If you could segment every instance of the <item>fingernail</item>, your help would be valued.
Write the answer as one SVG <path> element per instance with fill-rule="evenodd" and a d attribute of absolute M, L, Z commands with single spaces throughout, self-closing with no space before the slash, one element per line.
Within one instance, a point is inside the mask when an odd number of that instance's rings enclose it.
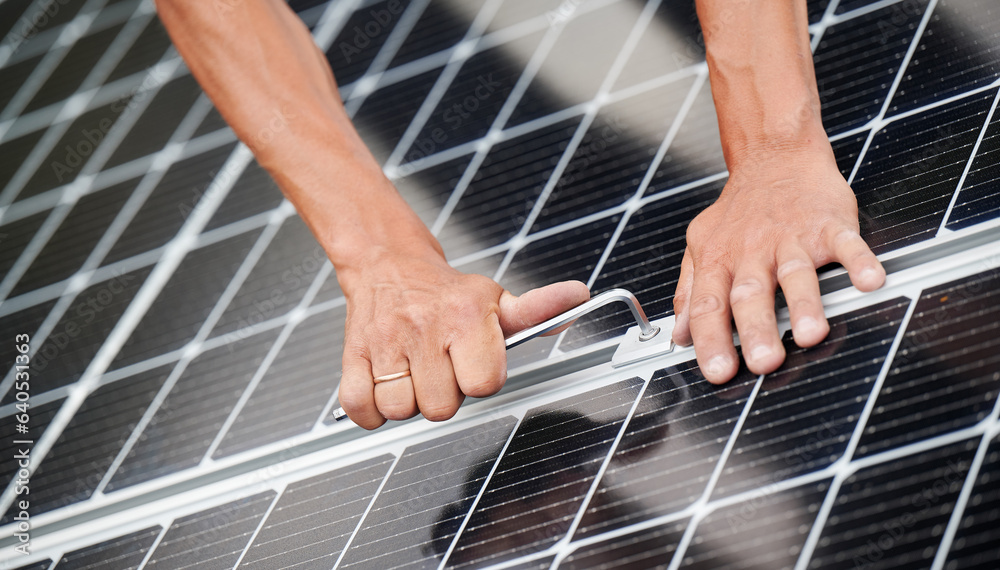
<path fill-rule="evenodd" d="M 875 268 L 871 267 L 867 267 L 862 270 L 859 277 L 862 282 L 875 284 L 879 278 L 879 272 Z"/>
<path fill-rule="evenodd" d="M 754 361 L 760 361 L 764 360 L 768 358 L 773 354 L 773 350 L 769 346 L 765 345 L 761 345 L 752 349 L 750 357 Z"/>
<path fill-rule="evenodd" d="M 719 376 L 723 374 L 728 366 L 729 362 L 728 358 L 721 356 L 716 356 L 711 359 L 705 368 L 706 373 L 711 376 Z"/>
<path fill-rule="evenodd" d="M 819 332 L 820 328 L 819 322 L 815 319 L 811 317 L 802 317 L 797 321 L 795 329 L 799 334 L 811 337 Z"/>

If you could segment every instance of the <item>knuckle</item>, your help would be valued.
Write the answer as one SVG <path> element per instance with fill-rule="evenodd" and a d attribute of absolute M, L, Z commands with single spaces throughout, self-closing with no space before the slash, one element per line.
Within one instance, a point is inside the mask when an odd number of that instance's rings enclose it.
<path fill-rule="evenodd" d="M 396 398 L 380 398 L 376 397 L 377 404 L 377 408 L 382 415 L 389 419 L 405 419 L 410 417 L 415 413 L 416 409 L 415 402 Z"/>
<path fill-rule="evenodd" d="M 420 406 L 420 411 L 425 418 L 430 421 L 436 422 L 448 420 L 454 416 L 458 409 L 457 403 L 434 402 Z"/>
<path fill-rule="evenodd" d="M 796 258 L 782 263 L 778 268 L 776 274 L 778 279 L 781 280 L 785 279 L 795 274 L 804 272 L 809 273 L 815 272 L 815 268 L 814 264 L 804 259 Z"/>
<path fill-rule="evenodd" d="M 701 293 L 692 298 L 690 313 L 692 319 L 696 319 L 720 313 L 724 307 L 722 300 L 717 295 L 709 293 Z"/>
<path fill-rule="evenodd" d="M 341 386 L 339 397 L 340 404 L 349 415 L 354 415 L 364 412 L 370 405 L 372 401 L 372 395 L 358 389 L 347 382 L 343 382 Z"/>
<path fill-rule="evenodd" d="M 755 279 L 748 279 L 740 282 L 733 286 L 730 292 L 730 303 L 734 306 L 742 304 L 760 297 L 765 294 L 765 289 L 763 283 Z"/>
<path fill-rule="evenodd" d="M 459 381 L 462 390 L 467 396 L 476 397 L 483 397 L 490 396 L 498 392 L 503 386 L 507 378 L 507 371 L 505 367 L 498 367 L 491 371 L 485 371 L 481 376 Z"/>

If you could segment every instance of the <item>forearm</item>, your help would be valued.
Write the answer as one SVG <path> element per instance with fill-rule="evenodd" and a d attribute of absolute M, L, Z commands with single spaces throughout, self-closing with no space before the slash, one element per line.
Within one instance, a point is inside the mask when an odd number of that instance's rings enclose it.
<path fill-rule="evenodd" d="M 719 119 L 721 139 L 727 163 L 732 169 L 755 159 L 761 152 L 803 150 L 829 153 L 829 143 L 822 125 L 819 100 L 809 41 L 807 9 L 805 0 L 698 0 L 697 6 L 704 33 L 712 88 Z"/>
<path fill-rule="evenodd" d="M 316 47 L 307 29 L 283 2 L 276 0 L 245 2 L 221 15 L 213 2 L 194 0 L 158 0 L 158 11 L 175 44 L 198 81 L 237 135 L 252 149 L 261 165 L 268 170 L 300 213 L 341 273 L 370 263 L 372 255 L 391 250 L 431 256 L 439 252 L 438 244 L 388 181 L 351 124 L 341 102 L 335 80 L 321 51 Z"/>

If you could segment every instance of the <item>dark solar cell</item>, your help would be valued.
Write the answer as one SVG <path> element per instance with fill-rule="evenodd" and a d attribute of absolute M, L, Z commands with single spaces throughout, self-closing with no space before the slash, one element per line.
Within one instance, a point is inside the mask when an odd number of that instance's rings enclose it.
<path fill-rule="evenodd" d="M 412 145 L 406 151 L 405 163 L 485 136 L 522 73 L 526 61 L 514 59 L 514 54 L 533 53 L 541 38 L 541 33 L 536 33 L 475 54 L 464 63 Z"/>
<path fill-rule="evenodd" d="M 360 78 L 376 56 L 409 4 L 409 0 L 385 0 L 361 9 L 354 13 L 345 24 L 341 32 L 328 49 L 326 55 L 339 85 L 346 85 Z"/>
<path fill-rule="evenodd" d="M 957 197 L 946 226 L 949 230 L 957 230 L 1000 217 L 1000 152 L 1000 114 L 995 113 L 978 149 L 967 176 Z"/>
<path fill-rule="evenodd" d="M 811 25 L 821 20 L 831 0 L 808 0 L 807 4 L 808 18 Z"/>
<path fill-rule="evenodd" d="M 31 25 L 30 14 L 26 14 L 25 10 L 32 4 L 32 0 L 11 0 L 0 4 L 0 37 L 6 36 L 9 32 L 14 31 L 14 37 L 21 37 L 23 28 Z"/>
<path fill-rule="evenodd" d="M 105 138 L 128 105 L 130 99 L 121 99 L 89 111 L 76 118 L 50 152 L 18 195 L 19 200 L 42 193 L 73 182 L 83 167 L 104 142 Z"/>
<path fill-rule="evenodd" d="M 404 176 L 394 181 L 396 188 L 425 224 L 429 227 L 433 226 L 447 200 L 452 194 L 471 160 L 471 155 L 466 155 Z M 405 166 L 400 170 L 408 170 Z"/>
<path fill-rule="evenodd" d="M 49 216 L 50 211 L 46 211 L 0 226 L 0 263 L 0 275 L 7 276 L 11 268 L 15 264 L 38 230 Z M 0 282 L 5 278 L 0 277 Z"/>
<path fill-rule="evenodd" d="M 115 369 L 180 348 L 193 339 L 253 245 L 260 232 L 250 232 L 198 249 L 188 253 L 119 352 L 110 368 Z"/>
<path fill-rule="evenodd" d="M 25 113 L 33 111 L 45 106 L 59 102 L 71 96 L 82 83 L 121 29 L 122 25 L 117 25 L 83 37 L 70 47 L 65 56 L 24 109 Z"/>
<path fill-rule="evenodd" d="M 924 291 L 915 309 L 858 447 L 858 455 L 869 455 L 975 424 L 991 414 L 1000 388 L 1000 356 L 997 349 L 1000 339 L 1000 273 L 989 271 Z"/>
<path fill-rule="evenodd" d="M 997 525 L 1000 514 L 1000 437 L 996 437 L 990 444 L 978 473 L 974 480 L 974 485 L 952 544 L 945 568 L 951 570 L 959 568 L 984 570 L 1000 566 L 1000 549 L 996 548 L 1000 540 L 1000 530 Z"/>
<path fill-rule="evenodd" d="M 31 75 L 37 65 L 41 60 L 43 56 L 36 56 L 0 68 L 0 112 L 4 109 L 15 96 L 22 86 Z"/>
<path fill-rule="evenodd" d="M 655 517 L 679 512 L 701 497 L 742 412 L 757 376 L 742 368 L 736 379 L 724 386 L 714 386 L 704 379 L 695 362 L 691 361 L 655 373 L 581 521 L 574 538 L 584 538 Z"/>
<path fill-rule="evenodd" d="M 161 88 L 113 154 L 106 163 L 105 169 L 155 153 L 163 149 L 197 98 L 202 92 L 197 83 L 192 76 L 186 75 L 172 81 Z"/>
<path fill-rule="evenodd" d="M 633 29 L 640 10 L 622 10 L 620 5 L 613 4 L 587 12 L 579 12 L 565 25 L 555 43 L 545 56 L 540 68 L 516 107 L 509 121 L 511 125 L 520 124 L 593 99 L 607 76 Z M 591 39 L 599 34 L 602 39 L 598 42 Z"/>
<path fill-rule="evenodd" d="M 245 331 L 249 327 L 285 314 L 297 305 L 327 259 L 325 252 L 313 237 L 305 223 L 296 215 L 286 219 L 221 317 L 212 332 L 213 336 L 236 331 Z"/>
<path fill-rule="evenodd" d="M 694 0 L 681 0 L 660 3 L 653 19 L 641 35 L 614 85 L 615 91 L 630 87 L 674 73 L 705 60 L 705 51 L 704 40 L 696 13 Z"/>
<path fill-rule="evenodd" d="M 380 88 L 369 96 L 355 114 L 354 123 L 369 149 L 380 163 L 384 163 L 394 150 L 440 74 L 442 68 L 438 68 L 408 79 Z M 432 140 L 418 140 L 417 145 L 407 154 L 407 161 L 435 153 L 438 144 Z"/>
<path fill-rule="evenodd" d="M 341 370 L 340 364 L 343 341 L 345 310 L 342 305 L 330 311 L 321 312 L 297 325 L 228 431 L 213 457 L 225 456 L 308 431 L 320 418 L 320 414 L 339 385 Z"/>
<path fill-rule="evenodd" d="M 189 364 L 158 409 L 106 487 L 109 492 L 198 465 L 266 355 L 277 335 L 277 330 L 238 340 L 200 355 Z"/>
<path fill-rule="evenodd" d="M 554 556 L 548 556 L 518 564 L 504 567 L 508 570 L 546 570 L 550 569 L 555 558 Z"/>
<path fill-rule="evenodd" d="M 893 99 L 888 114 L 899 113 L 991 83 L 1000 76 L 1000 7 L 992 0 L 941 0 L 937 4 Z M 912 10 L 912 0 L 898 3 L 900 11 Z"/>
<path fill-rule="evenodd" d="M 89 395 L 31 476 L 31 505 L 33 515 L 50 511 L 86 500 L 90 497 L 169 372 L 168 368 L 163 367 L 138 374 L 131 378 L 102 386 Z M 3 518 L 3 523 L 8 523 L 15 512 L 12 508 Z"/>
<path fill-rule="evenodd" d="M 267 491 L 175 520 L 155 549 L 152 556 L 144 568 L 159 570 L 199 567 L 232 568 L 246 546 L 264 514 L 273 501 L 276 494 L 272 491 Z"/>
<path fill-rule="evenodd" d="M 593 121 L 545 202 L 531 230 L 535 232 L 619 205 L 636 194 L 691 85 L 690 80 L 683 80 L 604 107 Z"/>
<path fill-rule="evenodd" d="M 818 86 L 822 107 L 823 124 L 831 135 L 864 125 L 879 115 L 895 76 L 911 43 L 927 4 L 927 0 L 907 0 L 832 26 L 826 30 L 815 51 L 814 60 Z M 913 5 L 911 9 L 901 10 L 901 4 Z"/>
<path fill-rule="evenodd" d="M 133 570 L 138 569 L 146 554 L 161 531 L 162 527 L 153 527 L 139 531 L 65 554 L 57 563 L 57 567 L 61 570 L 91 570 L 111 567 L 117 570 Z"/>
<path fill-rule="evenodd" d="M 40 138 L 47 132 L 43 129 L 25 135 L 21 137 L 0 143 L 0 155 L 4 156 L 6 160 L 0 161 L 0 187 L 5 187 L 15 175 L 33 149 Z M 0 80 L 0 86 L 5 84 Z"/>
<path fill-rule="evenodd" d="M 371 508 L 338 568 L 427 568 L 436 567 L 452 542 L 516 423 L 516 419 L 508 417 L 409 447 L 400 458 Z"/>
<path fill-rule="evenodd" d="M 56 2 L 56 4 L 47 3 L 39 5 L 37 3 L 30 11 L 25 13 L 22 17 L 30 17 L 32 34 L 37 34 L 47 30 L 54 29 L 58 26 L 69 22 L 76 16 L 80 9 L 84 6 L 85 2 L 66 2 L 64 3 Z"/>
<path fill-rule="evenodd" d="M 77 380 L 90 363 L 149 274 L 150 268 L 142 268 L 92 285 L 80 293 L 62 316 L 43 343 L 34 339 L 33 346 L 36 352 L 32 360 L 32 394 L 36 395 L 71 383 Z M 11 402 L 12 394 L 8 393 L 2 403 Z"/>
<path fill-rule="evenodd" d="M 31 444 L 15 443 L 15 441 L 30 441 L 37 442 L 64 401 L 60 399 L 42 404 L 35 404 L 29 400 L 27 412 L 28 418 L 28 433 L 15 437 L 15 431 L 19 418 L 25 411 L 15 408 L 10 410 L 10 415 L 0 418 L 0 433 L 11 434 L 0 446 L 0 481 L 0 488 L 5 488 L 16 477 L 20 468 L 19 461 L 24 458 L 20 456 L 27 450 L 30 460 Z M 30 479 L 25 485 L 31 490 Z M 28 512 L 33 515 L 33 510 Z M 30 389 L 28 393 L 30 398 Z"/>
<path fill-rule="evenodd" d="M 107 83 L 109 83 L 136 73 L 145 72 L 159 61 L 171 45 L 169 36 L 158 18 L 153 18 L 133 44 L 124 55 L 107 79 Z"/>
<path fill-rule="evenodd" d="M 621 566 L 634 570 L 662 570 L 669 564 L 686 529 L 688 520 L 657 526 L 593 543 L 579 548 L 560 562 L 559 568 L 565 570 L 586 570 L 596 568 Z"/>
<path fill-rule="evenodd" d="M 15 359 L 19 353 L 15 340 L 18 335 L 24 334 L 29 336 L 29 343 L 33 352 L 29 352 L 29 356 L 34 357 L 39 347 L 38 342 L 32 342 L 34 335 L 55 304 L 55 300 L 28 307 L 22 310 L 0 316 L 0 338 L 10 339 L 10 342 L 0 344 L 0 362 L 4 364 L 0 368 L 5 375 L 14 371 Z M 35 378 L 35 370 L 29 370 L 32 383 Z M 35 386 L 32 390 L 33 395 L 40 393 Z M 7 378 L 8 383 L 13 380 L 13 375 Z"/>
<path fill-rule="evenodd" d="M 638 378 L 620 382 L 529 411 L 519 426 L 447 561 L 447 568 L 480 567 L 544 550 L 566 534 L 643 384 Z"/>
<path fill-rule="evenodd" d="M 811 349 L 800 349 L 786 336 L 785 345 L 788 356 L 780 369 L 766 377 L 717 484 L 714 496 L 719 497 L 761 487 L 825 468 L 842 456 L 884 363 L 909 304 L 909 299 L 901 298 L 829 319 L 831 332 L 823 342 Z"/>
<path fill-rule="evenodd" d="M 467 187 L 447 222 L 438 235 L 448 257 L 454 259 L 503 243 L 519 232 L 578 126 L 580 118 L 573 118 L 498 144 L 493 147 Z"/>
<path fill-rule="evenodd" d="M 862 234 L 875 253 L 879 254 L 930 238 L 936 234 L 984 124 L 996 91 L 976 95 L 893 122 L 875 135 L 852 184 L 858 199 Z"/>
<path fill-rule="evenodd" d="M 27 271 L 18 282 L 10 296 L 15 296 L 69 278 L 81 267 L 138 184 L 138 178 L 86 195 L 79 200 L 59 227 L 39 253 Z"/>
<path fill-rule="evenodd" d="M 763 488 L 744 501 L 714 511 L 699 522 L 690 544 L 685 552 L 681 568 L 718 569 L 759 568 L 791 570 L 796 564 L 799 555 L 829 488 L 829 479 L 777 492 L 770 488 Z"/>
<path fill-rule="evenodd" d="M 879 569 L 929 567 L 966 476 L 979 439 L 977 439 L 937 448 L 906 456 L 859 470 L 844 481 L 834 502 L 808 568 Z"/>
<path fill-rule="evenodd" d="M 619 223 L 621 216 L 614 215 L 531 242 L 519 251 L 515 255 L 501 281 L 502 285 L 516 295 L 522 294 L 533 288 L 543 286 L 557 281 L 576 280 L 586 283 L 593 272 L 612 235 Z"/>
<path fill-rule="evenodd" d="M 644 310 L 650 318 L 658 318 L 673 313 L 672 305 L 673 295 L 679 275 L 681 259 L 686 245 L 685 236 L 688 223 L 699 213 L 715 201 L 724 186 L 724 180 L 663 198 L 647 204 L 630 217 L 624 230 L 615 245 L 592 289 L 597 292 L 623 286 L 641 299 Z M 609 306 L 580 319 L 570 330 L 562 346 L 569 348 L 578 348 L 622 333 L 635 322 L 625 308 Z"/>
<path fill-rule="evenodd" d="M 221 129 L 227 129 L 228 125 L 219 113 L 215 107 L 212 107 L 206 116 L 196 129 L 193 135 L 193 138 L 201 136 L 209 133 L 213 133 Z"/>
<path fill-rule="evenodd" d="M 283 196 L 279 188 L 268 173 L 255 161 L 251 161 L 235 183 L 206 226 L 204 231 L 210 231 L 261 213 L 267 212 L 279 206 L 283 200 Z M 192 206 L 197 194 L 190 194 L 188 205 Z"/>
<path fill-rule="evenodd" d="M 191 213 L 209 190 L 214 179 L 232 152 L 235 145 L 227 145 L 174 163 L 168 170 L 126 228 L 104 260 L 107 264 L 160 247 L 173 238 Z"/>
<path fill-rule="evenodd" d="M 290 484 L 280 496 L 249 548 L 238 568 L 268 570 L 276 568 L 332 568 L 355 529 L 394 460 L 389 454 L 357 464 Z"/>
<path fill-rule="evenodd" d="M 718 121 L 711 93 L 709 82 L 705 81 L 684 118 L 662 161 L 658 166 L 645 193 L 650 195 L 691 183 L 708 176 L 724 173 L 726 168 L 719 136 Z M 684 79 L 681 84 L 688 83 Z"/>
<path fill-rule="evenodd" d="M 427 6 L 410 33 L 400 47 L 391 63 L 390 68 L 448 49 L 458 43 L 464 36 L 470 21 L 467 16 L 477 14 L 484 0 L 472 0 L 464 2 L 460 8 L 443 0 L 432 0 Z"/>

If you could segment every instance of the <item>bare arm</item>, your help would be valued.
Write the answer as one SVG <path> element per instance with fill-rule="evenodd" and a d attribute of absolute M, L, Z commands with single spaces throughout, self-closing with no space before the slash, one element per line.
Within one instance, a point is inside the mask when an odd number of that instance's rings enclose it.
<path fill-rule="evenodd" d="M 433 421 L 453 416 L 465 395 L 486 396 L 499 390 L 506 378 L 505 336 L 578 304 L 590 295 L 579 281 L 557 284 L 514 297 L 488 278 L 460 273 L 447 264 L 440 245 L 391 184 L 354 129 L 342 105 L 335 81 L 325 58 L 302 23 L 281 0 L 257 0 L 241 3 L 221 16 L 215 3 L 198 0 L 157 0 L 160 17 L 189 68 L 229 124 L 278 183 L 332 260 L 346 297 L 348 310 L 340 394 L 341 404 L 356 423 L 367 428 L 379 427 L 386 419 L 405 419 L 420 412 Z M 412 376 L 375 385 L 372 378 L 409 370 Z"/>
<path fill-rule="evenodd" d="M 881 287 L 886 273 L 860 236 L 856 198 L 838 168 L 821 120 L 820 105 L 810 49 L 805 0 L 697 0 L 697 6 L 706 42 L 708 64 L 724 153 L 731 176 L 720 198 L 689 225 L 688 242 L 674 303 L 678 321 L 673 337 L 681 344 L 694 343 L 701 370 L 711 382 L 725 382 L 736 373 L 738 362 L 731 338 L 734 319 L 748 368 L 758 374 L 774 371 L 786 355 L 778 334 L 774 306 L 775 286 L 780 285 L 788 302 L 796 344 L 809 347 L 823 340 L 829 331 L 821 303 L 816 268 L 835 260 L 845 266 L 856 288 L 867 291 Z"/>

